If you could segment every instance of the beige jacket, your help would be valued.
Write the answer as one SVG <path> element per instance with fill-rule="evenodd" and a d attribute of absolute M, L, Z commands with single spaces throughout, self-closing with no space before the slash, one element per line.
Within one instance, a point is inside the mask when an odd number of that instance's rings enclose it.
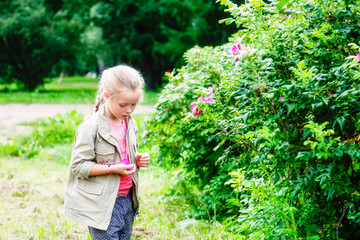
<path fill-rule="evenodd" d="M 110 128 L 104 115 L 104 106 L 101 106 L 99 110 L 88 119 L 83 122 L 77 130 L 74 142 L 66 190 L 65 200 L 64 215 L 83 224 L 100 229 L 106 230 L 109 225 L 120 182 L 120 175 L 116 174 L 93 176 L 89 176 L 90 170 L 95 163 L 114 164 L 120 161 L 120 150 L 116 139 L 112 133 Z M 138 143 L 138 129 L 135 120 L 130 117 L 127 120 L 128 130 L 126 136 L 128 157 L 130 162 L 136 164 L 135 155 L 137 151 Z M 138 190 L 138 170 L 132 175 L 133 179 L 132 197 L 134 213 L 138 211 L 139 207 Z"/>

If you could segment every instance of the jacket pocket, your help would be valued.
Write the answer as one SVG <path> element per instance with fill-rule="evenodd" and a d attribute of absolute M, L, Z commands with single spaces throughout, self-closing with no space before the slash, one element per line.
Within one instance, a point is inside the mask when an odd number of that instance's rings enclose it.
<path fill-rule="evenodd" d="M 104 187 L 104 185 L 98 183 L 86 181 L 87 180 L 79 182 L 78 188 L 83 191 L 87 193 L 97 195 L 101 195 L 103 191 Z"/>
<path fill-rule="evenodd" d="M 96 159 L 97 163 L 101 163 L 105 164 L 108 163 L 112 163 L 114 158 L 115 158 L 115 147 L 112 145 L 104 141 L 102 141 L 95 144 L 95 149 Z"/>

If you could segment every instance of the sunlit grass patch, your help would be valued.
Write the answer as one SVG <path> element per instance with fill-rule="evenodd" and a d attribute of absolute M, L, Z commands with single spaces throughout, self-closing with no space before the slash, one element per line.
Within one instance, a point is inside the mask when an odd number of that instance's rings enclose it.
<path fill-rule="evenodd" d="M 19 90 L 15 84 L 0 84 L 0 104 L 17 103 L 23 103 L 27 104 L 36 103 L 45 103 L 68 104 L 93 104 L 98 86 L 99 79 L 97 78 L 78 76 L 72 76 L 68 77 L 64 77 L 60 83 L 57 78 L 49 78 L 45 79 L 45 83 L 34 92 L 30 92 Z M 144 93 L 144 100 L 141 104 L 154 106 L 160 93 L 160 89 L 156 90 L 148 90 L 146 89 Z"/>
<path fill-rule="evenodd" d="M 68 166 L 63 164 L 58 164 L 53 161 L 34 159 L 8 158 L 0 158 L 0 187 L 1 191 L 0 200 L 1 204 L 0 213 L 0 230 L 0 239 L 87 239 L 88 234 L 86 228 L 73 222 L 70 222 L 62 216 L 62 212 L 64 200 L 64 195 Z"/>

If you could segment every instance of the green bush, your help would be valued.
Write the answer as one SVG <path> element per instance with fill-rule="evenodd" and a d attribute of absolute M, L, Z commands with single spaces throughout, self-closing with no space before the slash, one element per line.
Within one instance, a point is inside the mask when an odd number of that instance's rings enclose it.
<path fill-rule="evenodd" d="M 223 21 L 229 24 L 234 22 L 240 29 L 227 44 L 215 47 L 193 48 L 185 54 L 186 66 L 166 74 L 169 83 L 163 91 L 156 106 L 156 111 L 147 121 L 147 141 L 159 144 L 159 163 L 175 171 L 176 183 L 168 189 L 168 196 L 174 194 L 190 203 L 196 217 L 224 219 L 229 218 L 236 220 L 231 226 L 244 239 L 334 239 L 338 237 L 345 239 L 355 239 L 359 234 L 360 214 L 359 210 L 360 156 L 360 88 L 358 81 L 360 74 L 360 32 L 360 1 L 327 1 L 323 0 L 299 1 L 271 1 L 267 3 L 258 0 L 250 1 L 240 6 L 224 0 L 220 3 L 226 5 L 233 17 Z"/>
<path fill-rule="evenodd" d="M 71 148 L 77 127 L 83 120 L 83 116 L 75 111 L 72 111 L 64 115 L 58 114 L 54 117 L 49 118 L 44 120 L 42 119 L 36 122 L 31 133 L 15 139 L 12 144 L 9 143 L 4 145 L 0 143 L 0 155 L 5 156 L 9 155 L 16 156 L 23 156 L 30 158 L 37 156 L 43 156 L 47 158 L 53 158 L 61 162 L 68 162 L 69 158 L 70 158 Z"/>

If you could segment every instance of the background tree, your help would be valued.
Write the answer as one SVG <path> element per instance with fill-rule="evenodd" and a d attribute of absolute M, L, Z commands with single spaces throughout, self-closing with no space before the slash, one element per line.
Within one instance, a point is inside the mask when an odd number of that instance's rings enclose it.
<path fill-rule="evenodd" d="M 36 0 L 24 1 L 17 0 L 13 1 L 4 1 L 0 3 L 0 53 L 0 68 L 3 69 L 2 74 L 6 81 L 10 81 L 14 78 L 18 80 L 25 89 L 32 90 L 43 83 L 44 77 L 48 76 L 52 68 L 56 65 L 62 65 L 63 69 L 66 65 L 71 66 L 71 64 L 65 64 L 65 60 L 74 61 L 74 57 L 71 53 L 71 42 L 76 41 L 76 35 L 73 31 L 79 30 L 79 26 L 74 22 L 65 21 L 61 15 L 54 15 L 53 10 L 45 4 L 43 0 Z"/>
<path fill-rule="evenodd" d="M 226 16 L 222 7 L 211 0 L 191 1 L 193 0 L 149 1 L 142 0 L 86 1 L 60 0 L 33 0 L 27 1 L 19 0 L 11 1 L 7 0 L 0 3 L 0 22 L 1 26 L 0 33 L 0 76 L 7 81 L 17 80 L 22 83 L 25 89 L 32 90 L 43 83 L 43 78 L 50 75 L 54 76 L 64 72 L 71 75 L 95 71 L 99 73 L 106 67 L 121 63 L 129 64 L 139 69 L 144 74 L 148 87 L 154 89 L 161 86 L 163 73 L 183 64 L 182 56 L 185 51 L 195 45 L 217 45 L 223 43 L 231 33 L 235 31 L 235 27 L 216 24 Z"/>
<path fill-rule="evenodd" d="M 216 4 L 211 0 L 193 1 L 189 0 L 181 1 L 177 0 L 167 1 L 163 0 L 157 1 L 152 0 L 148 1 L 142 0 L 135 1 L 125 0 L 117 0 L 115 1 L 99 1 L 94 4 L 87 4 L 87 7 L 82 6 L 79 10 L 82 16 L 88 16 L 88 18 L 83 18 L 90 27 L 95 26 L 102 30 L 97 33 L 102 36 L 97 39 L 102 40 L 102 47 L 97 49 L 101 49 L 101 54 L 96 56 L 100 65 L 110 66 L 119 63 L 123 63 L 130 64 L 140 69 L 144 74 L 149 88 L 155 88 L 161 85 L 164 72 L 182 64 L 183 64 L 182 56 L 185 51 L 195 45 L 214 45 L 222 43 L 226 40 L 230 33 L 235 31 L 235 27 L 216 24 L 221 19 L 226 17 L 222 7 Z M 74 10 L 77 3 L 69 1 L 67 4 L 67 8 Z"/>

